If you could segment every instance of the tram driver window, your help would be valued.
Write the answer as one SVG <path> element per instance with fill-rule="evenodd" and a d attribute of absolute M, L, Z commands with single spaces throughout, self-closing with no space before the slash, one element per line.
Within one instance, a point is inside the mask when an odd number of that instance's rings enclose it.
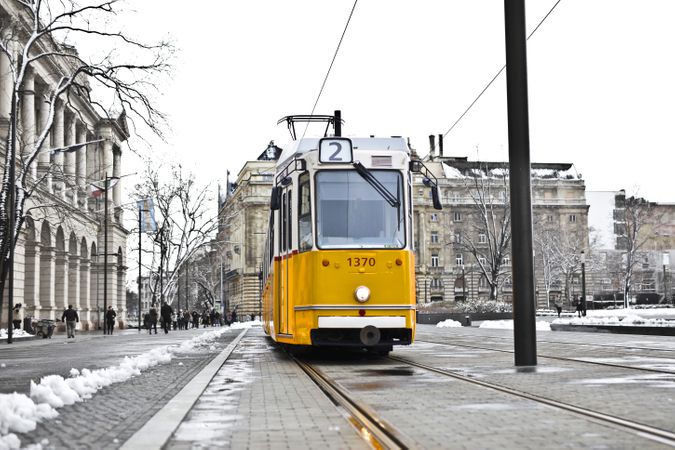
<path fill-rule="evenodd" d="M 311 250 L 313 245 L 311 215 L 311 202 L 309 176 L 304 174 L 299 180 L 298 209 L 298 244 L 300 252 Z"/>
<path fill-rule="evenodd" d="M 395 171 L 375 170 L 370 171 L 390 193 L 400 201 L 398 206 L 391 206 L 381 194 L 353 170 L 321 171 L 316 176 L 317 218 L 317 245 L 322 248 L 403 248 L 405 244 L 405 218 L 403 202 L 401 174 Z"/>

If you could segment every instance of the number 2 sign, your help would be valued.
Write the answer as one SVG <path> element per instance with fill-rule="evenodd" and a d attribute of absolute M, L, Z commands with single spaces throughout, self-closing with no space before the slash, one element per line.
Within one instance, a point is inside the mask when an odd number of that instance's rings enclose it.
<path fill-rule="evenodd" d="M 322 138 L 319 143 L 319 161 L 322 163 L 350 163 L 353 161 L 351 140 L 346 138 Z"/>

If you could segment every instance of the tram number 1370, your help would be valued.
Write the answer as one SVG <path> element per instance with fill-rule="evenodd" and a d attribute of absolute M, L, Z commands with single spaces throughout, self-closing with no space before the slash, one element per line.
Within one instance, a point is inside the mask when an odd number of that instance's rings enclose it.
<path fill-rule="evenodd" d="M 374 267 L 376 263 L 376 262 L 375 258 L 359 257 L 350 258 L 352 257 L 348 258 L 347 257 L 347 262 L 350 267 L 367 267 L 365 266 Z"/>

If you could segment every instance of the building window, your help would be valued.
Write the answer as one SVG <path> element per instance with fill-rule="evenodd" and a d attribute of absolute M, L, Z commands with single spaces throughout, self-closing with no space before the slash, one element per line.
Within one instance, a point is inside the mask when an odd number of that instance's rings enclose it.
<path fill-rule="evenodd" d="M 484 276 L 481 276 L 479 279 L 479 288 L 487 288 L 488 285 L 487 280 Z"/>
<path fill-rule="evenodd" d="M 479 263 L 484 266 L 487 264 L 487 260 L 484 256 L 480 256 L 478 259 Z"/>
<path fill-rule="evenodd" d="M 442 287 L 441 280 L 440 278 L 432 278 L 431 281 L 431 287 L 434 288 L 440 288 Z"/>
<path fill-rule="evenodd" d="M 487 243 L 487 238 L 486 234 L 482 233 L 480 233 L 478 237 L 478 241 L 480 244 L 484 244 Z"/>
<path fill-rule="evenodd" d="M 431 232 L 431 243 L 438 243 L 438 232 Z"/>
<path fill-rule="evenodd" d="M 431 266 L 434 267 L 439 267 L 439 257 L 437 253 L 435 253 L 431 255 Z"/>
<path fill-rule="evenodd" d="M 569 222 L 572 223 L 576 223 L 576 218 L 577 220 L 576 214 L 570 214 L 568 218 Z"/>
<path fill-rule="evenodd" d="M 553 215 L 547 215 L 546 217 L 546 221 L 550 223 L 551 222 L 553 222 Z"/>
<path fill-rule="evenodd" d="M 456 232 L 454 235 L 455 239 L 455 243 L 460 244 L 462 243 L 462 236 L 461 232 Z"/>
<path fill-rule="evenodd" d="M 454 212 L 454 221 L 456 222 L 460 222 L 462 220 L 461 213 L 462 212 Z"/>
<path fill-rule="evenodd" d="M 510 257 L 508 256 L 504 256 L 503 259 L 503 265 L 509 265 L 510 263 Z"/>
<path fill-rule="evenodd" d="M 457 254 L 456 257 L 456 265 L 460 266 L 464 264 L 463 255 L 464 254 Z"/>
<path fill-rule="evenodd" d="M 433 222 L 437 222 L 438 220 L 438 214 L 436 213 L 431 213 L 430 216 L 430 221 Z"/>

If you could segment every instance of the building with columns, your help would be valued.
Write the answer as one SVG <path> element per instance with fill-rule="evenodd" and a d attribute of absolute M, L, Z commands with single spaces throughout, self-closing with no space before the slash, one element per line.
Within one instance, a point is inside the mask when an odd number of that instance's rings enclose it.
<path fill-rule="evenodd" d="M 67 59 L 54 57 L 37 60 L 30 66 L 19 94 L 17 133 L 17 175 L 27 194 L 21 233 L 15 252 L 14 277 L 14 303 L 22 303 L 20 315 L 41 318 L 60 319 L 63 310 L 71 303 L 80 313 L 80 328 L 93 329 L 102 317 L 104 298 L 117 312 L 120 327 L 125 321 L 126 240 L 128 232 L 123 226 L 121 203 L 121 166 L 122 144 L 129 136 L 124 113 L 115 118 L 102 117 L 82 93 L 73 90 L 53 101 L 53 93 L 61 77 L 70 75 L 73 69 Z M 0 51 L 0 157 L 5 158 L 8 142 L 13 84 L 9 57 Z M 12 24 L 14 36 L 22 36 L 16 3 L 0 1 L 0 20 L 3 25 Z M 74 54 L 75 48 L 49 41 L 50 51 Z M 35 152 L 38 139 L 46 133 L 47 137 L 35 158 L 29 158 Z M 85 89 L 90 89 L 85 79 L 78 84 Z"/>

